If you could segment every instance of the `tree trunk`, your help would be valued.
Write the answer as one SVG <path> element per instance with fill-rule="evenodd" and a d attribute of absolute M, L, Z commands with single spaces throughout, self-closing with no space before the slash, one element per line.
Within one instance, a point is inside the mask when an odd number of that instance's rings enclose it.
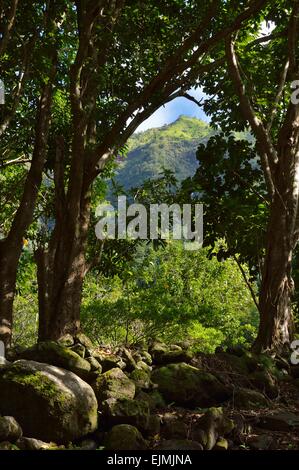
<path fill-rule="evenodd" d="M 45 248 L 40 246 L 34 253 L 35 263 L 36 261 L 37 273 L 38 295 L 39 326 L 38 324 L 38 338 L 41 340 L 46 339 L 47 335 L 48 327 L 48 287 L 48 275 L 47 271 L 49 266 L 49 261 L 48 252 Z"/>
<path fill-rule="evenodd" d="M 49 80 L 43 87 L 37 111 L 35 130 L 35 140 L 31 165 L 25 183 L 24 189 L 20 203 L 11 225 L 10 231 L 5 239 L 0 241 L 0 339 L 9 347 L 11 342 L 13 311 L 13 303 L 15 291 L 16 279 L 18 262 L 22 251 L 23 238 L 32 221 L 37 197 L 42 178 L 43 169 L 46 156 L 50 118 L 50 113 L 52 102 L 52 86 L 56 73 L 56 67 L 57 57 L 55 52 L 54 55 Z"/>
<path fill-rule="evenodd" d="M 21 250 L 19 246 L 9 246 L 6 240 L 0 240 L 0 267 L 1 265 L 0 274 L 0 340 L 4 342 L 6 348 L 10 346 L 11 341 L 13 314 L 13 303 L 15 291 L 17 268 Z"/>
<path fill-rule="evenodd" d="M 81 207 L 81 212 L 72 231 L 69 221 L 69 214 L 65 214 L 62 220 L 57 220 L 55 228 L 50 242 L 48 251 L 44 251 L 40 248 L 36 255 L 38 274 L 39 306 L 40 321 L 39 326 L 39 341 L 48 340 L 56 340 L 68 333 L 74 335 L 80 331 L 80 313 L 83 283 L 86 271 L 85 255 L 87 234 L 89 225 L 90 203 L 89 193 L 84 199 L 84 203 Z"/>
<path fill-rule="evenodd" d="M 268 226 L 266 245 L 266 250 L 260 295 L 259 310 L 260 308 L 260 320 L 259 331 L 253 349 L 258 352 L 265 351 L 281 351 L 290 344 L 292 333 L 292 324 L 291 297 L 293 290 L 293 281 L 291 275 L 291 267 L 293 251 L 293 243 L 294 235 L 292 229 L 293 223 L 283 201 L 278 194 L 276 195 L 272 204 L 270 218 Z"/>
<path fill-rule="evenodd" d="M 267 113 L 264 109 L 260 114 L 267 116 L 263 120 L 255 110 L 260 108 L 251 92 L 252 88 L 246 85 L 243 76 L 247 74 L 241 69 L 235 49 L 235 38 L 231 37 L 226 40 L 226 56 L 228 64 L 228 70 L 237 94 L 244 119 L 249 122 L 256 140 L 256 147 L 261 158 L 261 164 L 267 185 L 270 204 L 270 215 L 265 246 L 265 256 L 259 302 L 260 322 L 258 335 L 253 348 L 256 352 L 265 351 L 280 351 L 288 347 L 292 337 L 291 295 L 293 288 L 293 283 L 291 275 L 291 267 L 293 252 L 298 241 L 299 229 L 299 105 L 293 103 L 291 99 L 286 107 L 284 92 L 288 77 L 297 70 L 295 49 L 292 44 L 298 44 L 298 20 L 299 4 L 295 1 L 289 22 L 288 43 L 286 49 L 288 53 L 287 60 L 277 87 L 276 102 L 271 103 Z M 285 110 L 284 116 L 279 107 L 282 102 Z M 274 124 L 279 126 L 274 130 Z M 275 123 L 276 119 L 280 124 Z"/>

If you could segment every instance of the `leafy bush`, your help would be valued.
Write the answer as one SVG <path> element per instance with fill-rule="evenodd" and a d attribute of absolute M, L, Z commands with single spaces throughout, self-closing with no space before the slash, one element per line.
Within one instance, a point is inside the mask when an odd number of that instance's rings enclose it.
<path fill-rule="evenodd" d="M 16 290 L 16 295 L 14 301 L 14 315 L 13 335 L 12 342 L 21 346 L 28 347 L 34 344 L 37 340 L 38 324 L 38 306 L 37 283 L 31 280 L 36 279 L 36 267 L 29 250 L 25 248 L 20 259 Z"/>
<path fill-rule="evenodd" d="M 202 249 L 194 252 L 185 250 L 182 242 L 168 241 L 164 248 L 155 249 L 146 243 L 139 245 L 133 260 L 126 264 L 121 274 L 108 277 L 91 272 L 86 277 L 83 294 L 82 313 L 82 327 L 95 343 L 114 345 L 125 342 L 130 343 L 158 336 L 169 342 L 188 339 L 192 341 L 194 350 L 212 353 L 218 345 L 226 346 L 239 344 L 250 345 L 255 335 L 258 322 L 258 314 L 236 263 L 231 258 L 221 262 L 215 257 L 208 259 L 208 249 Z M 36 268 L 29 249 L 25 249 L 21 258 L 18 275 L 17 291 L 14 306 L 14 327 L 13 342 L 28 347 L 37 340 L 38 314 L 37 285 L 33 283 Z"/>
<path fill-rule="evenodd" d="M 102 343 L 136 342 L 143 338 L 149 338 L 157 335 L 167 340 L 190 338 L 195 340 L 199 350 L 212 352 L 219 345 L 249 344 L 255 336 L 258 318 L 256 309 L 236 263 L 230 259 L 220 263 L 215 257 L 207 258 L 208 249 L 204 249 L 194 252 L 185 250 L 180 242 L 169 241 L 165 248 L 155 250 L 147 245 L 140 246 L 134 261 L 121 276 L 110 278 L 89 274 L 85 283 L 82 310 L 82 323 L 85 330 L 95 341 Z"/>

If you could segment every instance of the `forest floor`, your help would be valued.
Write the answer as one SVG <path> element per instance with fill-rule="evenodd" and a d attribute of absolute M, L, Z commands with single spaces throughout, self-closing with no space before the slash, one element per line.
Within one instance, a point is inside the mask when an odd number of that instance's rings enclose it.
<path fill-rule="evenodd" d="M 268 400 L 269 406 L 248 409 L 234 405 L 233 400 L 222 406 L 225 415 L 237 424 L 232 434 L 228 437 L 229 450 L 299 450 L 299 386 L 292 381 L 280 382 L 278 396 Z M 235 387 L 244 387 L 251 388 L 252 384 L 246 374 L 239 373 L 216 355 L 202 355 L 192 360 L 192 365 L 218 375 L 228 385 Z M 206 409 L 190 410 L 181 407 L 167 406 L 166 408 L 158 410 L 157 414 L 162 422 L 177 420 L 185 425 L 187 431 L 186 438 L 191 440 L 192 430 L 198 420 L 204 416 Z M 267 422 L 266 426 L 262 425 L 263 417 L 274 416 L 279 418 L 275 421 Z M 153 449 L 160 442 L 161 434 L 156 440 L 152 440 Z M 291 421 L 296 416 L 296 422 Z"/>
<path fill-rule="evenodd" d="M 41 342 L 31 348 L 22 350 L 11 350 L 8 359 L 0 368 L 0 398 L 2 421 L 7 424 L 6 434 L 0 431 L 0 449 L 20 448 L 26 450 L 57 447 L 57 443 L 64 444 L 65 448 L 121 450 L 140 450 L 149 449 L 175 451 L 182 450 L 299 450 L 299 365 L 291 365 L 288 357 L 260 355 L 238 348 L 227 351 L 221 350 L 213 354 L 195 353 L 189 345 L 167 345 L 160 341 L 134 347 L 121 346 L 113 350 L 103 347 L 95 347 L 86 336 L 81 334 L 74 337 L 67 337 L 58 342 Z M 62 422 L 60 412 L 60 398 L 67 390 L 73 401 L 69 404 L 71 412 L 79 416 L 77 430 L 66 412 Z M 32 408 L 37 415 L 44 415 L 43 426 L 31 419 Z M 81 429 L 81 422 L 91 423 L 91 427 Z M 48 427 L 46 422 L 49 414 L 54 424 Z M 11 435 L 11 422 L 14 418 L 15 432 Z M 47 394 L 53 388 L 56 394 Z M 45 415 L 44 402 L 48 407 Z M 24 405 L 20 410 L 20 399 Z"/>

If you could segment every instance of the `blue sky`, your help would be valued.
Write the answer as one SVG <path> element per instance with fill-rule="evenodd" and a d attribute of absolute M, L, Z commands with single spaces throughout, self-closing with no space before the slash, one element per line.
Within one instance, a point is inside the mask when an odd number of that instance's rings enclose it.
<path fill-rule="evenodd" d="M 180 97 L 165 105 L 160 108 L 149 118 L 141 124 L 138 128 L 136 132 L 143 131 L 150 128 L 163 126 L 164 124 L 168 124 L 174 121 L 181 115 L 186 115 L 192 117 L 196 117 L 201 119 L 205 121 L 209 120 L 200 107 L 196 104 L 185 98 Z M 196 89 L 192 88 L 188 93 L 194 96 L 199 101 L 204 95 L 202 91 L 198 88 Z"/>

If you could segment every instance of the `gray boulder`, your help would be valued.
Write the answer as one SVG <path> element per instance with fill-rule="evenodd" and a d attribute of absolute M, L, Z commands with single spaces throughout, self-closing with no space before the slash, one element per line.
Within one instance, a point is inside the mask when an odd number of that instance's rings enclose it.
<path fill-rule="evenodd" d="M 24 359 L 45 363 L 55 366 L 60 367 L 73 372 L 84 380 L 86 379 L 91 369 L 91 365 L 84 359 L 77 354 L 77 353 L 57 342 L 51 341 L 44 341 L 46 342 L 41 342 L 31 348 L 24 351 L 21 356 Z"/>
<path fill-rule="evenodd" d="M 280 431 L 284 432 L 296 430 L 299 430 L 299 416 L 293 413 L 288 411 L 283 410 L 275 413 L 262 416 L 259 420 L 258 425 L 261 428 L 266 429 L 272 431 Z"/>
<path fill-rule="evenodd" d="M 118 400 L 111 398 L 103 402 L 103 413 L 110 426 L 118 424 L 129 424 L 135 426 L 142 431 L 146 431 L 149 427 L 150 409 L 148 403 L 144 401 L 128 399 L 124 399 Z"/>
<path fill-rule="evenodd" d="M 167 401 L 174 402 L 178 405 L 192 407 L 203 407 L 210 406 L 224 402 L 231 396 L 230 391 L 213 375 L 185 363 L 180 363 L 176 364 L 170 364 L 154 370 L 151 377 L 153 382 L 158 384 L 159 390 Z"/>
<path fill-rule="evenodd" d="M 25 436 L 40 439 L 48 442 L 52 441 L 62 443 L 75 440 L 97 429 L 97 400 L 91 387 L 72 372 L 49 365 L 32 361 L 20 360 L 14 363 L 8 368 L 0 372 L 0 413 L 14 416 L 21 426 Z"/>
<path fill-rule="evenodd" d="M 135 386 L 134 382 L 127 377 L 122 370 L 118 368 L 114 368 L 106 372 L 98 377 L 94 383 L 93 386 L 99 405 L 104 401 L 111 398 L 118 399 L 133 399 L 135 395 Z"/>
<path fill-rule="evenodd" d="M 240 387 L 235 390 L 233 401 L 234 405 L 242 409 L 251 409 L 267 407 L 269 405 L 269 401 L 267 399 L 262 393 L 255 390 Z"/>
<path fill-rule="evenodd" d="M 22 435 L 22 430 L 20 426 L 17 422 L 14 417 L 10 416 L 2 416 L 4 417 L 0 417 L 0 441 L 8 441 L 12 443 L 16 442 Z"/>
<path fill-rule="evenodd" d="M 105 442 L 105 450 L 147 450 L 147 444 L 143 437 L 136 427 L 129 425 L 125 424 L 121 424 L 113 427 L 106 437 Z"/>
<path fill-rule="evenodd" d="M 115 368 L 124 369 L 126 368 L 126 364 L 122 359 L 122 358 L 111 353 L 107 353 L 106 351 L 102 350 L 95 350 L 92 355 L 97 361 L 101 366 L 104 373 L 110 370 Z"/>
<path fill-rule="evenodd" d="M 32 438 L 28 438 L 22 437 L 16 443 L 17 447 L 21 450 L 51 450 L 63 449 L 65 447 L 63 446 L 58 447 L 57 444 L 53 443 L 47 443 L 37 439 Z"/>

